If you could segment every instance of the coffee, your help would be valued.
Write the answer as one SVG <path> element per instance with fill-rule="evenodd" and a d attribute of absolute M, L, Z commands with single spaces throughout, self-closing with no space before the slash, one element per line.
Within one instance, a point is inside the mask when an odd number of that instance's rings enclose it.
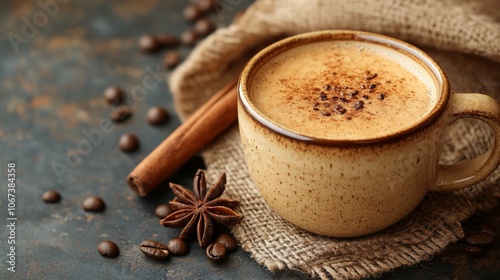
<path fill-rule="evenodd" d="M 253 57 L 244 68 L 239 79 L 238 121 L 243 151 L 251 178 L 267 203 L 276 213 L 297 226 L 317 234 L 338 237 L 356 237 L 376 232 L 401 220 L 415 209 L 429 191 L 441 191 L 458 190 L 479 182 L 494 171 L 500 162 L 500 149 L 496 146 L 477 159 L 461 163 L 460 167 L 439 164 L 444 131 L 457 119 L 470 117 L 484 120 L 496 134 L 500 134 L 500 107 L 494 99 L 482 94 L 451 94 L 446 75 L 432 59 L 420 50 L 406 43 L 381 35 L 361 31 L 327 30 L 296 35 L 270 45 Z M 486 245 L 493 241 L 483 234 L 473 236 L 470 246 Z"/>
<path fill-rule="evenodd" d="M 271 58 L 256 72 L 251 83 L 249 94 L 254 105 L 263 115 L 278 126 L 295 133 L 311 138 L 345 140 L 355 140 L 373 138 L 395 133 L 411 126 L 419 121 L 431 111 L 438 99 L 436 86 L 433 79 L 424 66 L 417 62 L 407 55 L 388 47 L 360 41 L 320 41 L 291 48 Z"/>

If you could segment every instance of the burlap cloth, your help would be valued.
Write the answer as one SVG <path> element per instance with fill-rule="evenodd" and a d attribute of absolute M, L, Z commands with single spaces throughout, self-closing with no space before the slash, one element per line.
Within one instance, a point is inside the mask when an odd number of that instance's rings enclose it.
<path fill-rule="evenodd" d="M 224 84 L 238 75 L 252 52 L 279 38 L 309 31 L 328 29 L 349 29 L 370 31 L 385 34 L 404 40 L 422 47 L 473 54 L 500 63 L 500 0 L 469 1 L 465 0 L 354 0 L 350 1 L 332 0 L 314 0 L 292 1 L 260 0 L 250 6 L 238 23 L 218 30 L 196 47 L 188 58 L 170 77 L 170 83 L 179 115 L 185 119 Z M 288 269 L 302 271 L 314 277 L 327 278 L 360 278 L 373 276 L 400 266 L 408 266 L 429 258 L 449 244 L 464 237 L 460 222 L 470 216 L 477 210 L 488 210 L 496 205 L 500 196 L 500 167 L 483 183 L 461 191 L 429 194 L 414 213 L 399 223 L 379 233 L 357 239 L 334 239 L 311 234 L 288 223 L 268 208 L 250 178 L 244 158 L 236 125 L 204 150 L 203 154 L 208 170 L 208 179 L 213 182 L 223 171 L 228 174 L 227 196 L 242 200 L 239 210 L 246 218 L 231 230 L 242 247 L 260 264 L 272 271 Z M 494 136 L 488 128 L 479 122 L 461 121 L 449 130 L 448 139 L 442 157 L 443 162 L 455 162 L 473 157 L 485 151 Z M 498 91 L 500 83 L 484 73 L 482 77 L 491 82 L 471 88 L 485 91 L 499 100 Z M 451 81 L 468 78 L 453 74 Z"/>

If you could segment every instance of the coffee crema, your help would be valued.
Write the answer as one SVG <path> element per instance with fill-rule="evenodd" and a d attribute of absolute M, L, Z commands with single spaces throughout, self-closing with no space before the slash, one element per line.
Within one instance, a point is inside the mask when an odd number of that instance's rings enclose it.
<path fill-rule="evenodd" d="M 256 108 L 266 118 L 279 127 L 303 136 L 320 139 L 337 140 L 356 140 L 371 139 L 395 133 L 410 127 L 418 122 L 429 113 L 436 104 L 438 99 L 435 82 L 424 66 L 398 51 L 388 47 L 360 41 L 324 41 L 309 43 L 291 48 L 271 58 L 255 74 L 250 84 L 249 96 Z"/>

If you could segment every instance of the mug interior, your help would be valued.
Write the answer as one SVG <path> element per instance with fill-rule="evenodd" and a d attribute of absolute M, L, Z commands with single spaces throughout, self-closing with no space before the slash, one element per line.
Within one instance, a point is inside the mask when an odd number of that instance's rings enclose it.
<path fill-rule="evenodd" d="M 419 49 L 405 42 L 389 37 L 372 33 L 357 31 L 331 30 L 306 33 L 290 37 L 277 42 L 262 50 L 250 60 L 242 72 L 239 82 L 239 99 L 242 106 L 254 119 L 271 130 L 282 135 L 301 141 L 310 141 L 316 143 L 328 145 L 347 144 L 361 144 L 392 140 L 419 130 L 433 121 L 444 112 L 450 93 L 447 79 L 439 65 L 430 57 Z M 339 43 L 353 41 L 359 43 L 380 46 L 391 51 L 401 60 L 410 60 L 417 63 L 425 72 L 423 77 L 421 72 L 419 77 L 429 79 L 434 87 L 436 95 L 429 112 L 421 119 L 410 126 L 397 131 L 380 136 L 368 136 L 361 139 L 350 140 L 342 139 L 329 139 L 305 135 L 284 127 L 267 116 L 252 102 L 252 81 L 261 68 L 273 58 L 292 49 L 305 45 L 320 42 L 334 42 Z"/>

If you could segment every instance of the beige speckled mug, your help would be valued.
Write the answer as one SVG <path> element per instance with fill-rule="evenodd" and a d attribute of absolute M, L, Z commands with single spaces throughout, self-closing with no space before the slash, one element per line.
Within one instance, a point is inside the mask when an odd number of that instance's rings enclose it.
<path fill-rule="evenodd" d="M 437 63 L 422 51 L 404 42 L 378 34 L 354 31 L 319 31 L 294 36 L 272 44 L 252 58 L 242 72 L 239 83 L 238 115 L 240 132 L 246 160 L 253 180 L 269 206 L 282 217 L 301 228 L 322 235 L 337 237 L 356 237 L 379 231 L 399 221 L 416 208 L 428 191 L 456 190 L 477 183 L 493 172 L 500 163 L 500 106 L 493 98 L 479 94 L 452 94 L 446 76 Z M 494 130 L 495 142 L 486 153 L 472 160 L 453 165 L 440 165 L 439 160 L 447 127 L 459 118 L 475 118 L 485 122 Z"/>

